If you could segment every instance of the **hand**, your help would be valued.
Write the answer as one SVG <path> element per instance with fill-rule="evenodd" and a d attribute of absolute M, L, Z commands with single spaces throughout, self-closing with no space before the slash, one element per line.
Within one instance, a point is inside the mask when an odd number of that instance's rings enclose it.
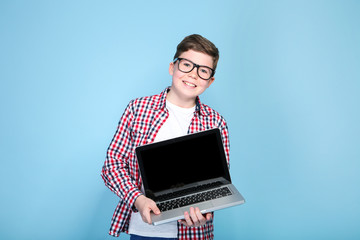
<path fill-rule="evenodd" d="M 178 222 L 188 227 L 198 227 L 206 224 L 206 222 L 211 220 L 212 218 L 212 213 L 206 213 L 205 217 L 200 211 L 199 208 L 195 208 L 195 210 L 192 206 L 190 209 L 190 213 L 186 212 L 184 214 L 184 219 L 182 220 L 178 220 Z"/>
<path fill-rule="evenodd" d="M 156 204 L 152 199 L 148 198 L 143 195 L 140 195 L 136 200 L 134 206 L 135 204 L 135 206 L 139 212 L 144 222 L 150 224 L 152 223 L 150 215 L 151 210 L 152 211 L 156 214 L 160 214 L 160 210 L 158 208 Z"/>

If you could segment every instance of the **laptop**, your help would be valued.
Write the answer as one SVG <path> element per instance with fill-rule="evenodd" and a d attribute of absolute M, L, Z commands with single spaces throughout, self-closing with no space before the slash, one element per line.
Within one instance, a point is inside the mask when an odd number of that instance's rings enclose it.
<path fill-rule="evenodd" d="M 205 213 L 242 204 L 246 201 L 232 183 L 231 180 L 223 144 L 219 128 L 213 129 L 204 131 L 137 147 L 136 153 L 145 192 L 145 196 L 155 201 L 161 212 L 158 216 L 151 212 L 152 225 L 157 225 L 173 221 L 184 218 L 184 212 L 189 210 L 190 207 L 198 207 L 202 213 Z"/>

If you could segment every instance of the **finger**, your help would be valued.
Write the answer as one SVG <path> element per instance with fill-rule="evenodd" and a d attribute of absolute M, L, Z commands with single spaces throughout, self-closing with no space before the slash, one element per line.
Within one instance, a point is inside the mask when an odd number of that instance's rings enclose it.
<path fill-rule="evenodd" d="M 186 211 L 184 214 L 184 216 L 185 222 L 187 226 L 192 226 L 193 225 L 193 221 L 192 223 L 189 213 Z"/>
<path fill-rule="evenodd" d="M 189 227 L 186 221 L 184 220 L 178 220 L 179 223 L 188 227 Z"/>
<path fill-rule="evenodd" d="M 145 210 L 142 214 L 143 221 L 149 224 L 153 223 L 151 222 L 150 211 Z"/>
<path fill-rule="evenodd" d="M 206 216 L 207 221 L 210 221 L 212 218 L 212 213 L 207 213 Z"/>
<path fill-rule="evenodd" d="M 199 226 L 200 222 L 196 213 L 195 214 L 195 210 L 192 206 L 190 209 L 190 216 L 192 221 L 195 226 Z"/>
<path fill-rule="evenodd" d="M 195 211 L 196 216 L 199 221 L 199 225 L 204 225 L 206 223 L 206 219 L 200 211 L 199 208 L 196 208 Z"/>

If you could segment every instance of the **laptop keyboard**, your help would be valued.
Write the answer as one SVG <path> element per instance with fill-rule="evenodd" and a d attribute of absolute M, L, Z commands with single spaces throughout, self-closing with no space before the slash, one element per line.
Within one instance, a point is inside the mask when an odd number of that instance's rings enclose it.
<path fill-rule="evenodd" d="M 223 185 L 223 183 L 219 181 L 217 181 L 215 182 L 209 183 L 200 185 L 186 189 L 170 193 L 161 195 L 156 198 L 156 201 L 159 202 L 165 201 L 179 197 L 195 193 L 206 190 L 213 189 L 217 187 L 219 187 Z"/>
<path fill-rule="evenodd" d="M 205 201 L 223 197 L 228 196 L 232 194 L 228 187 L 221 187 L 223 188 L 218 188 L 216 189 L 203 192 L 184 197 L 158 203 L 157 205 L 161 212 L 166 211 L 185 206 Z"/>

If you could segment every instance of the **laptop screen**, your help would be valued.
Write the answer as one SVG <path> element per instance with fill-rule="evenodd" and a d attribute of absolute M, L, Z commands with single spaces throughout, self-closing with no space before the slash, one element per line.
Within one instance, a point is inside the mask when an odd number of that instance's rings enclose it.
<path fill-rule="evenodd" d="M 222 177 L 231 182 L 223 145 L 219 129 L 214 129 L 206 131 L 147 145 L 141 146 L 136 149 L 140 169 L 146 193 L 154 193 L 176 187 L 180 187 L 184 185 L 215 178 Z"/>

